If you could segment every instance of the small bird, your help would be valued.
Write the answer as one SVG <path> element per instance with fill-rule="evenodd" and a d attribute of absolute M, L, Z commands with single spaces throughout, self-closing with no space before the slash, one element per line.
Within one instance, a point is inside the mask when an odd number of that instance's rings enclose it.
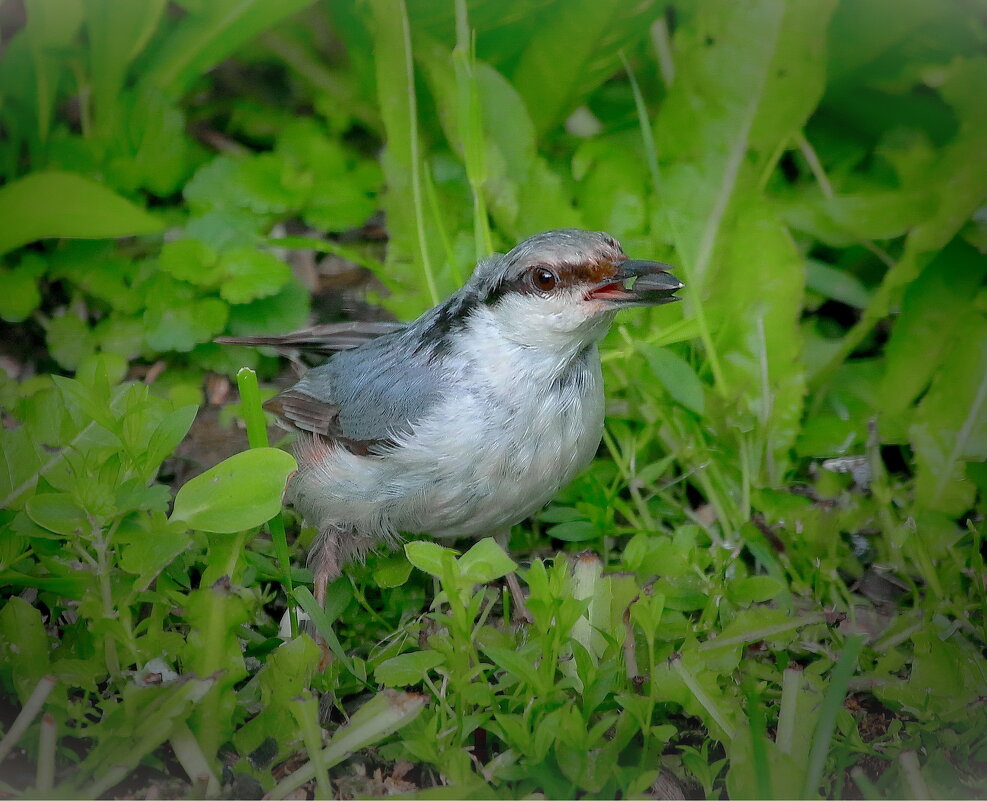
<path fill-rule="evenodd" d="M 481 261 L 463 287 L 408 325 L 374 323 L 322 326 L 282 337 L 224 338 L 225 343 L 315 348 L 334 353 L 326 363 L 307 372 L 300 381 L 265 404 L 283 427 L 299 434 L 294 448 L 300 469 L 289 484 L 287 497 L 319 533 L 310 553 L 315 598 L 324 605 L 327 587 L 347 562 L 380 545 L 394 548 L 405 534 L 427 534 L 437 538 L 496 536 L 504 544 L 512 526 L 538 510 L 591 461 L 601 441 L 604 419 L 604 394 L 598 345 L 619 309 L 675 302 L 674 292 L 683 287 L 663 263 L 628 259 L 616 239 L 605 233 L 563 228 L 532 236 L 510 251 Z"/>

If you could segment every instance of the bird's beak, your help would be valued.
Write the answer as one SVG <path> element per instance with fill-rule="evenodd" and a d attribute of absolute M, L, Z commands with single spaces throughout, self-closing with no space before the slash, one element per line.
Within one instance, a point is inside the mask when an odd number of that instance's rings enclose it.
<path fill-rule="evenodd" d="M 617 308 L 636 306 L 658 305 L 681 300 L 673 294 L 685 285 L 667 271 L 673 267 L 663 263 L 643 260 L 627 260 L 615 265 L 616 269 L 614 275 L 590 290 L 586 295 L 587 299 L 611 301 Z"/>

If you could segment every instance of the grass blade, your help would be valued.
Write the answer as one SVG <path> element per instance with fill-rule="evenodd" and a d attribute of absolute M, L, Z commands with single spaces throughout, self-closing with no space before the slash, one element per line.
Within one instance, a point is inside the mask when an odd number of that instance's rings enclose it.
<path fill-rule="evenodd" d="M 242 414 L 247 428 L 248 441 L 251 448 L 268 447 L 266 421 L 261 403 L 256 373 L 249 368 L 241 368 L 237 374 L 237 383 L 240 394 Z M 285 591 L 292 637 L 298 636 L 298 622 L 294 596 L 290 557 L 282 515 L 279 511 L 268 523 L 277 556 L 283 575 L 282 581 Z"/>
<path fill-rule="evenodd" d="M 842 653 L 834 669 L 822 703 L 820 715 L 813 737 L 809 758 L 809 766 L 803 790 L 803 797 L 812 797 L 816 795 L 822 778 L 838 711 L 842 706 L 850 678 L 854 672 L 859 655 L 863 647 L 863 639 L 859 637 L 852 637 L 847 640 Z"/>

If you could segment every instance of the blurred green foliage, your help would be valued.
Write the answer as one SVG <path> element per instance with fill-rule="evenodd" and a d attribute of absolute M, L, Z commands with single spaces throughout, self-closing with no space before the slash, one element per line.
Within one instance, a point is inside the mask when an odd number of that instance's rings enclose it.
<path fill-rule="evenodd" d="M 22 722 L 1 721 L 0 755 L 30 767 L 28 778 L 2 780 L 0 792 L 98 796 L 170 782 L 172 795 L 284 796 L 313 779 L 319 795 L 423 789 L 472 797 L 629 797 L 658 786 L 728 797 L 981 797 L 986 793 L 987 601 L 983 529 L 987 488 L 987 103 L 987 7 L 982 0 L 682 0 L 670 3 L 580 0 L 336 2 L 309 0 L 0 0 L 0 320 L 10 342 L 0 375 L 0 690 Z M 387 290 L 378 300 L 400 318 L 412 318 L 459 285 L 477 259 L 537 231 L 568 226 L 607 230 L 632 254 L 672 262 L 688 287 L 682 304 L 622 317 L 604 348 L 609 407 L 604 453 L 549 507 L 513 532 L 514 560 L 485 540 L 463 554 L 424 541 L 351 567 L 320 613 L 303 585 L 292 592 L 338 655 L 325 667 L 312 640 L 285 633 L 281 587 L 311 581 L 302 557 L 315 532 L 296 525 L 289 576 L 263 526 L 277 509 L 291 457 L 263 447 L 229 459 L 175 493 L 159 470 L 192 426 L 205 374 L 277 369 L 271 357 L 211 343 L 216 336 L 283 332 L 311 321 L 309 286 L 292 266 L 299 253 L 332 253 L 371 269 Z M 511 628 L 509 598 L 489 584 L 514 571 L 528 587 L 531 626 Z M 321 748 L 314 691 L 345 716 L 370 690 L 380 692 Z M 387 257 L 358 234 L 378 210 L 386 219 Z M 149 385 L 136 381 L 154 361 L 166 369 Z"/>

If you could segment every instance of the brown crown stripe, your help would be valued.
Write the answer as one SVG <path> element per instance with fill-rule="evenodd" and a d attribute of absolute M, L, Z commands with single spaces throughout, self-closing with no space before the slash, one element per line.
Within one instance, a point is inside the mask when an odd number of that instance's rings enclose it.
<path fill-rule="evenodd" d="M 599 283 L 611 280 L 616 280 L 618 273 L 617 264 L 610 260 L 602 259 L 576 264 L 565 264 L 558 268 L 557 272 L 561 281 L 566 284 L 591 283 Z"/>

